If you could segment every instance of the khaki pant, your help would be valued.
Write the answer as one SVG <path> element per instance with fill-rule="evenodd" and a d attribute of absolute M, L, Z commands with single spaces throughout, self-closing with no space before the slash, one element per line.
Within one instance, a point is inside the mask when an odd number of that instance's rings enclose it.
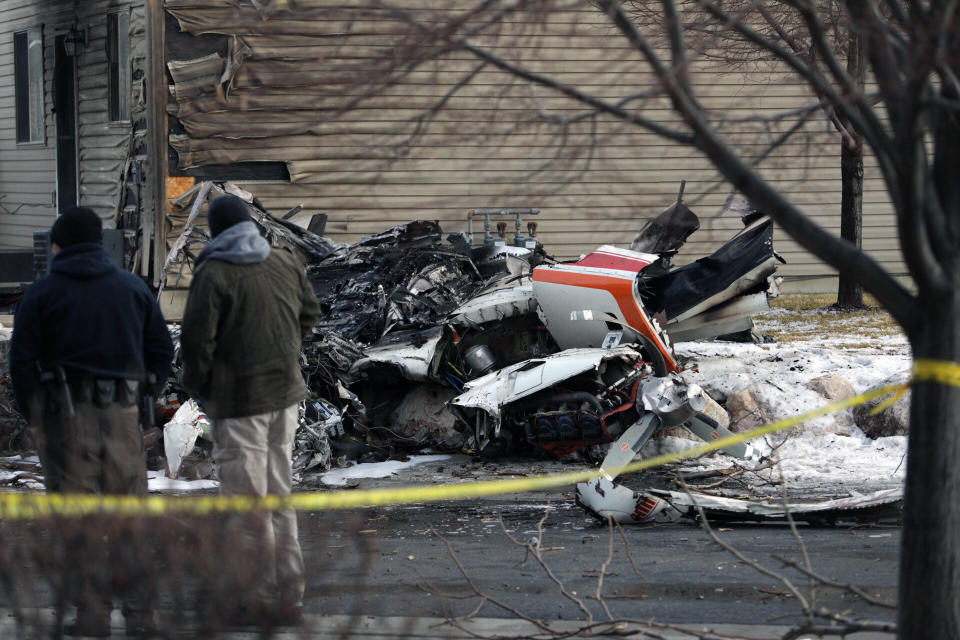
<path fill-rule="evenodd" d="M 124 406 L 114 403 L 101 407 L 89 401 L 76 401 L 72 418 L 62 407 L 60 395 L 56 388 L 41 386 L 34 398 L 31 427 L 43 468 L 45 486 L 49 492 L 142 495 L 146 493 L 146 469 L 136 404 Z M 152 552 L 138 546 L 129 530 L 107 525 L 107 518 L 92 517 L 81 520 L 67 520 L 60 529 L 68 536 L 65 541 L 67 597 L 76 605 L 78 623 L 97 625 L 109 619 L 112 591 L 117 590 L 124 601 L 123 611 L 128 622 L 138 623 L 152 617 L 148 591 L 149 576 L 143 575 L 145 563 L 140 561 L 141 554 Z"/>
<path fill-rule="evenodd" d="M 213 455 L 218 468 L 221 495 L 250 495 L 260 497 L 270 494 L 289 495 L 292 479 L 291 458 L 298 417 L 298 405 L 294 404 L 284 409 L 245 417 L 214 420 L 212 427 L 214 446 Z M 298 538 L 296 511 L 248 514 L 241 519 L 247 540 L 245 553 L 251 553 L 256 560 L 259 575 L 255 586 L 259 603 L 301 606 L 304 590 L 304 567 Z"/>

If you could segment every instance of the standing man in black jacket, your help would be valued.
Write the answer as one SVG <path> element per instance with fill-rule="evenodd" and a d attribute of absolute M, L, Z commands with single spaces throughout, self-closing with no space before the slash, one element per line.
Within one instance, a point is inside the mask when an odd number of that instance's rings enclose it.
<path fill-rule="evenodd" d="M 37 444 L 48 491 L 70 493 L 145 494 L 146 472 L 138 415 L 138 400 L 149 384 L 161 389 L 170 372 L 174 349 L 162 315 L 149 289 L 139 278 L 116 267 L 102 244 L 101 219 L 88 207 L 76 207 L 61 214 L 50 231 L 54 255 L 49 274 L 30 285 L 17 310 L 11 347 L 10 370 L 18 403 L 28 419 Z M 77 607 L 77 619 L 63 628 L 66 635 L 109 636 L 111 603 L 104 532 L 91 532 L 78 541 L 85 549 L 70 548 L 67 552 L 79 562 L 71 581 L 71 595 Z M 123 608 L 128 635 L 143 635 L 152 632 L 152 610 L 141 594 L 127 592 Z"/>

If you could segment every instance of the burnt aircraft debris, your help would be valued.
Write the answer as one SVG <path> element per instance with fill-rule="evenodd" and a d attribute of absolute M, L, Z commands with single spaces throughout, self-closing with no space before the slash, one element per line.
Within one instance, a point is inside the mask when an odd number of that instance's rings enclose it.
<path fill-rule="evenodd" d="M 635 491 L 604 478 L 577 486 L 576 500 L 590 515 L 605 523 L 609 518 L 621 524 L 646 524 L 701 520 L 701 513 L 712 523 L 735 522 L 806 522 L 813 525 L 833 525 L 839 523 L 879 523 L 896 524 L 901 520 L 904 495 L 902 488 L 885 489 L 866 494 L 853 493 L 849 496 L 816 502 L 791 502 L 741 499 L 721 496 L 653 489 Z"/>
<path fill-rule="evenodd" d="M 679 200 L 646 226 L 628 250 L 605 245 L 576 260 L 561 262 L 549 257 L 536 234 L 538 225 L 520 218 L 540 214 L 536 209 L 482 209 L 469 213 L 470 232 L 445 235 L 437 221 L 414 220 L 348 245 L 337 245 L 282 217 L 269 214 L 253 196 L 227 183 L 215 188 L 245 197 L 255 221 L 274 246 L 288 247 L 300 255 L 325 315 L 303 346 L 302 367 L 310 392 L 303 405 L 294 453 L 295 467 L 302 472 L 326 469 L 349 458 L 374 459 L 419 449 L 460 450 L 479 455 L 564 455 L 623 440 L 622 454 L 632 458 L 653 434 L 682 424 L 706 440 L 726 431 L 707 413 L 704 391 L 682 379 L 671 341 L 674 326 L 685 338 L 707 338 L 750 326 L 750 315 L 765 303 L 776 266 L 771 223 L 741 199 L 732 199 L 727 209 L 744 215 L 745 228 L 713 255 L 675 269 L 670 262 L 688 236 L 700 226 L 695 214 Z M 176 423 L 177 462 L 187 461 L 194 434 L 203 434 L 191 417 L 190 426 Z M 471 219 L 484 217 L 484 241 L 474 247 Z M 747 446 L 730 453 L 748 457 Z M 512 236 L 502 219 L 513 220 Z"/>

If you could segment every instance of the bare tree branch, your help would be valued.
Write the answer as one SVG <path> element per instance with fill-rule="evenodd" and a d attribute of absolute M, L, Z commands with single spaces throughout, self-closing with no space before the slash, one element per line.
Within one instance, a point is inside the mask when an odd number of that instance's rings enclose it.
<path fill-rule="evenodd" d="M 508 539 L 516 545 L 527 549 L 527 554 L 533 556 L 548 577 L 559 589 L 561 594 L 568 600 L 575 604 L 585 616 L 588 623 L 593 623 L 593 615 L 585 605 L 581 599 L 569 592 L 564 584 L 554 573 L 544 560 L 541 553 L 543 531 L 542 527 L 549 513 L 549 508 L 538 524 L 538 533 L 535 544 L 521 542 L 509 533 L 504 522 L 500 519 L 501 528 Z"/>
<path fill-rule="evenodd" d="M 617 528 L 624 543 L 624 549 L 633 570 L 636 575 L 643 577 L 643 573 L 638 568 L 632 554 L 630 546 L 623 529 L 619 522 L 615 522 Z"/>
<path fill-rule="evenodd" d="M 770 52 L 792 69 L 812 87 L 817 95 L 825 97 L 836 109 L 844 114 L 865 137 L 882 163 L 885 157 L 884 152 L 892 151 L 892 145 L 881 122 L 870 109 L 853 109 L 849 98 L 840 94 L 813 68 L 802 62 L 796 53 L 785 49 L 748 26 L 736 18 L 727 14 L 709 0 L 696 0 L 699 6 L 745 38 L 759 47 Z"/>
<path fill-rule="evenodd" d="M 841 625 L 808 625 L 789 630 L 780 640 L 797 640 L 813 636 L 821 638 L 831 636 L 845 637 L 860 632 L 876 632 L 894 634 L 898 631 L 895 623 L 874 622 L 852 622 Z"/>
<path fill-rule="evenodd" d="M 531 71 L 510 62 L 481 47 L 474 45 L 466 37 L 451 35 L 446 36 L 453 46 L 457 46 L 471 53 L 477 57 L 515 76 L 554 90 L 575 100 L 593 107 L 599 112 L 610 114 L 626 122 L 632 123 L 650 130 L 664 137 L 683 144 L 693 144 L 693 137 L 688 133 L 672 129 L 634 113 L 568 85 L 548 76 Z M 394 14 L 428 34 L 433 33 L 430 28 L 420 22 L 409 12 L 403 9 L 391 8 Z"/>
<path fill-rule="evenodd" d="M 547 632 L 552 631 L 548 626 L 535 619 L 528 617 L 519 610 L 485 593 L 479 589 L 462 564 L 452 547 L 451 543 L 431 526 L 430 529 L 431 533 L 443 543 L 461 575 L 475 594 L 516 617 L 532 624 L 542 631 Z"/>
<path fill-rule="evenodd" d="M 597 582 L 595 596 L 607 616 L 608 620 L 613 620 L 614 618 L 603 597 L 602 589 L 605 575 L 607 570 L 613 559 L 613 518 L 608 516 L 608 553 L 606 558 L 601 565 Z"/>
<path fill-rule="evenodd" d="M 610 0 L 600 0 L 601 8 L 608 13 L 613 12 L 614 23 L 627 39 L 642 52 L 669 93 L 676 108 L 694 131 L 698 147 L 710 158 L 721 173 L 737 188 L 768 214 L 810 252 L 841 270 L 847 271 L 862 283 L 865 289 L 877 297 L 909 334 L 920 323 L 911 294 L 872 258 L 851 244 L 829 233 L 806 216 L 760 176 L 711 127 L 702 110 L 671 78 L 652 49 L 621 8 Z"/>
<path fill-rule="evenodd" d="M 781 496 L 784 507 L 784 511 L 792 534 L 801 552 L 804 567 L 812 572 L 812 567 L 808 551 L 798 530 L 789 505 L 787 487 L 784 479 L 782 467 L 778 465 L 777 470 L 779 474 L 782 488 Z M 810 596 L 811 613 L 816 607 L 816 583 L 812 577 L 808 575 L 808 585 Z M 813 622 L 812 613 L 808 621 Z"/>
<path fill-rule="evenodd" d="M 795 561 L 784 558 L 775 554 L 771 556 L 780 562 L 784 565 L 795 569 L 806 575 L 812 579 L 824 585 L 850 592 L 855 594 L 866 602 L 872 605 L 889 609 L 896 610 L 896 605 L 884 601 L 869 595 L 861 588 L 851 584 L 840 583 L 830 579 L 814 571 L 805 561 L 805 565 L 801 565 Z"/>
<path fill-rule="evenodd" d="M 800 603 L 804 613 L 808 617 L 812 615 L 812 610 L 807 600 L 786 576 L 773 571 L 747 558 L 738 550 L 721 539 L 713 529 L 701 506 L 687 486 L 682 477 L 678 476 L 680 484 L 693 503 L 698 515 L 701 527 L 715 543 L 724 549 L 744 564 L 752 568 L 762 574 L 772 578 L 784 585 L 794 598 Z"/>
<path fill-rule="evenodd" d="M 844 95 L 856 98 L 859 93 L 859 89 L 835 56 L 833 48 L 828 41 L 821 21 L 817 14 L 814 6 L 810 0 L 787 0 L 788 4 L 794 6 L 804 20 L 812 40 L 813 45 L 821 60 L 823 60 L 834 79 L 840 86 Z"/>
<path fill-rule="evenodd" d="M 671 54 L 671 66 L 675 80 L 684 90 L 692 95 L 692 88 L 689 81 L 688 71 L 687 48 L 684 40 L 682 20 L 675 4 L 674 0 L 661 0 L 664 16 L 664 21 L 668 36 Z"/>

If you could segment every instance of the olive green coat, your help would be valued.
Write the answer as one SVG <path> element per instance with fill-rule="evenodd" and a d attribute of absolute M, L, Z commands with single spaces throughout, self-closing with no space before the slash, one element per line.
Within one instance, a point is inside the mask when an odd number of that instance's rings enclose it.
<path fill-rule="evenodd" d="M 273 249 L 264 261 L 253 264 L 234 264 L 221 260 L 209 259 L 202 263 L 194 275 L 190 289 L 182 323 L 181 348 L 183 363 L 183 387 L 192 396 L 201 400 L 208 416 L 213 419 L 245 417 L 282 409 L 304 399 L 306 390 L 299 364 L 302 340 L 320 318 L 320 308 L 300 262 L 286 250 Z"/>

